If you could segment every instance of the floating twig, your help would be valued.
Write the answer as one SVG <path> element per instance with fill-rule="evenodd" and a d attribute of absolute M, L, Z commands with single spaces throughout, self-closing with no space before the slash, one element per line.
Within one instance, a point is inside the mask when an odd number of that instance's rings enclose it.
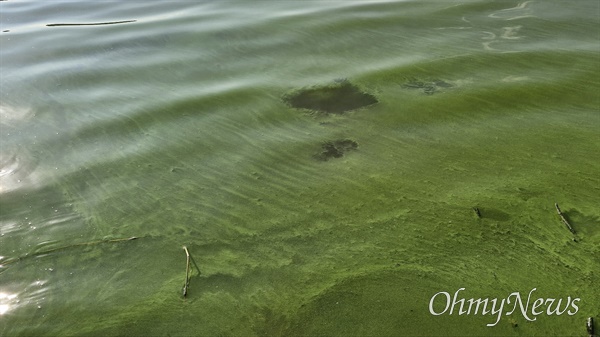
<path fill-rule="evenodd" d="M 86 26 L 105 25 L 118 24 L 136 22 L 136 20 L 127 20 L 123 21 L 117 21 L 107 22 L 87 23 L 59 23 L 47 24 L 46 26 L 50 27 L 65 26 Z"/>
<path fill-rule="evenodd" d="M 481 215 L 480 209 L 477 207 L 473 207 L 473 211 L 474 211 L 478 218 L 479 218 L 483 217 Z"/>
<path fill-rule="evenodd" d="M 562 221 L 573 235 L 576 235 L 576 233 L 572 226 L 570 224 L 566 219 L 560 209 L 558 204 L 556 202 L 555 204 L 556 210 Z"/>
<path fill-rule="evenodd" d="M 586 324 L 587 331 L 589 335 L 589 337 L 594 337 L 594 328 L 593 317 L 588 317 Z"/>
<path fill-rule="evenodd" d="M 189 283 L 189 279 L 190 261 L 190 255 L 188 250 L 186 246 L 183 246 L 186 256 L 186 273 L 185 280 L 183 288 L 183 297 L 185 298 L 187 295 Z"/>

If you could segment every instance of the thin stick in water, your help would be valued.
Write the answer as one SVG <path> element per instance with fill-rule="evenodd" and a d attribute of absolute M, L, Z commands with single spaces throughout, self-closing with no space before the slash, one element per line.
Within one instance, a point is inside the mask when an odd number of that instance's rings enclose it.
<path fill-rule="evenodd" d="M 59 23 L 47 24 L 46 26 L 50 27 L 65 26 L 88 26 L 103 25 L 118 24 L 136 22 L 136 20 L 127 20 L 123 21 L 118 21 L 106 22 L 86 23 Z"/>
<path fill-rule="evenodd" d="M 130 237 L 128 238 L 110 239 L 94 241 L 90 242 L 78 243 L 65 246 L 58 247 L 42 251 L 37 252 L 23 256 L 14 258 L 10 258 L 2 264 L 6 265 L 20 261 L 24 259 L 29 258 L 45 255 L 59 251 L 65 250 L 76 247 L 85 246 L 89 246 L 106 243 L 114 243 L 135 240 L 139 237 Z"/>
<path fill-rule="evenodd" d="M 560 209 L 558 204 L 556 202 L 555 205 L 557 212 L 561 219 L 561 220 L 566 226 L 573 235 L 577 234 L 571 225 L 566 219 Z"/>
<path fill-rule="evenodd" d="M 187 296 L 189 281 L 190 260 L 190 255 L 188 250 L 186 246 L 183 246 L 186 256 L 186 273 L 185 280 L 183 288 L 183 297 L 185 297 Z"/>

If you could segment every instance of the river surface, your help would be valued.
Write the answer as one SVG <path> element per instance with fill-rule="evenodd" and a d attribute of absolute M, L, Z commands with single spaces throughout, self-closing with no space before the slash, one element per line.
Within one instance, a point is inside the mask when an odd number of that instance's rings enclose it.
<path fill-rule="evenodd" d="M 588 316 L 600 317 L 600 64 L 600 6 L 597 0 L 469 1 L 122 1 L 8 1 L 0 3 L 0 336 L 347 336 L 452 335 L 461 336 L 586 335 L 585 322 Z M 539 316 L 515 306 L 516 295 L 503 314 L 446 312 L 442 291 L 453 296 L 462 287 L 461 298 L 504 299 L 516 291 L 525 299 L 563 299 L 557 310 L 546 301 Z M 335 113 L 297 107 L 290 98 L 309 92 L 317 98 L 346 85 L 372 102 L 343 112 L 340 107 L 354 99 L 343 94 L 328 101 Z M 573 235 L 557 213 L 555 202 L 573 229 Z M 577 309 L 562 310 L 578 297 Z"/>

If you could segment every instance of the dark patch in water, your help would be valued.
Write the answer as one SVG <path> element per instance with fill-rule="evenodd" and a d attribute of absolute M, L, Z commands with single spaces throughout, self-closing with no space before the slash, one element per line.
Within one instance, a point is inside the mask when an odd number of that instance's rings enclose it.
<path fill-rule="evenodd" d="M 481 218 L 486 218 L 498 221 L 507 221 L 511 218 L 509 214 L 500 210 L 495 209 L 491 208 L 479 208 L 480 212 Z"/>
<path fill-rule="evenodd" d="M 333 158 L 341 158 L 347 151 L 356 150 L 358 147 L 358 143 L 352 140 L 348 139 L 337 140 L 324 142 L 321 146 L 321 152 L 315 155 L 315 158 L 322 161 L 326 161 Z"/>
<path fill-rule="evenodd" d="M 302 109 L 306 109 L 335 114 L 340 114 L 377 103 L 379 102 L 373 95 L 363 92 L 357 87 L 346 80 L 337 80 L 334 84 L 327 86 L 312 87 L 300 90 L 298 92 L 284 96 L 283 100 L 292 107 Z"/>

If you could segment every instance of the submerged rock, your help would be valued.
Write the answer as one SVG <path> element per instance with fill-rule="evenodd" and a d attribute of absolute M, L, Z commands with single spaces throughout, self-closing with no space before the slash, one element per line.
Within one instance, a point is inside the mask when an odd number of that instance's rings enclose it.
<path fill-rule="evenodd" d="M 341 139 L 339 140 L 329 141 L 322 143 L 321 148 L 321 152 L 315 155 L 315 158 L 322 161 L 326 161 L 333 158 L 339 158 L 343 156 L 347 151 L 356 150 L 358 147 L 358 143 L 350 139 Z"/>
<path fill-rule="evenodd" d="M 306 109 L 335 114 L 340 114 L 377 103 L 379 102 L 373 95 L 363 92 L 357 87 L 346 80 L 341 80 L 329 86 L 320 86 L 303 89 L 291 94 L 284 96 L 283 100 L 288 104 L 295 108 Z"/>

